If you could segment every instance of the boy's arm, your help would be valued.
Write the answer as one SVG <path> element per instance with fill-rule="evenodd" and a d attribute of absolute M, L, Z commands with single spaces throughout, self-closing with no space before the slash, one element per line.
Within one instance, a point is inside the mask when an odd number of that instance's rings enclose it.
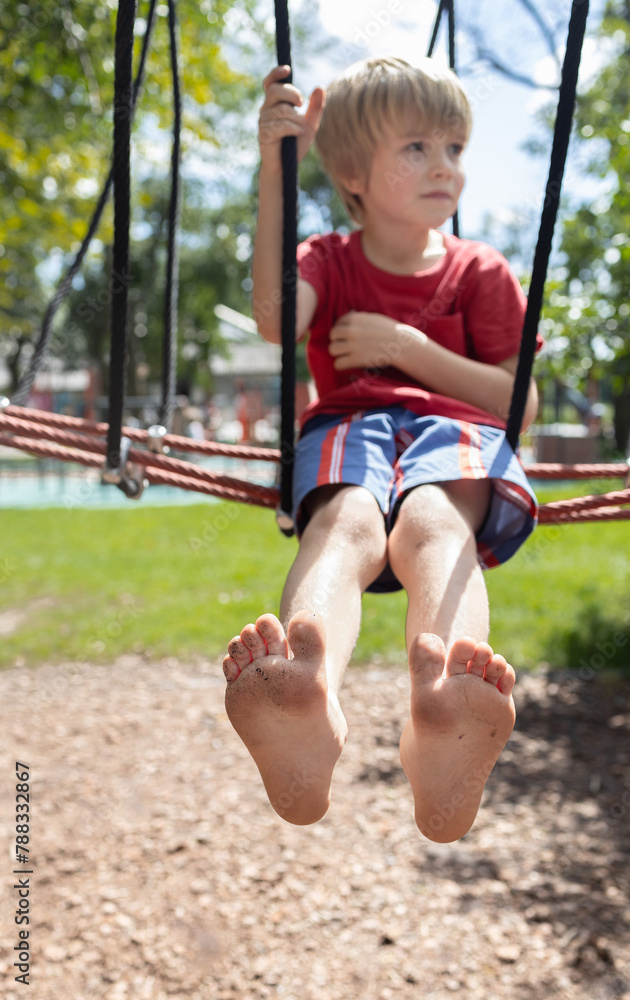
<path fill-rule="evenodd" d="M 261 165 L 259 175 L 259 206 L 252 267 L 253 289 L 252 293 L 254 317 L 261 335 L 268 342 L 281 343 L 282 263 L 282 235 L 283 213 L 281 141 L 284 136 L 296 136 L 299 161 L 305 155 L 318 127 L 324 103 L 324 91 L 319 87 L 313 91 L 305 114 L 301 115 L 296 110 L 303 102 L 302 95 L 294 86 L 280 82 L 287 76 L 288 67 L 280 66 L 271 71 L 264 81 L 266 97 L 259 116 L 259 138 L 261 154 Z M 298 340 L 306 332 L 317 305 L 317 296 L 311 285 L 299 279 L 297 291 L 297 334 Z"/>
<path fill-rule="evenodd" d="M 399 369 L 430 390 L 475 406 L 502 420 L 507 421 L 518 359 L 515 355 L 497 364 L 490 364 L 474 360 L 444 348 L 419 330 L 380 314 L 353 312 L 340 318 L 330 332 L 330 353 L 335 359 L 334 367 L 339 370 L 354 368 L 381 368 L 391 365 Z M 535 418 L 538 405 L 536 383 L 532 378 L 522 426 L 525 430 Z"/>

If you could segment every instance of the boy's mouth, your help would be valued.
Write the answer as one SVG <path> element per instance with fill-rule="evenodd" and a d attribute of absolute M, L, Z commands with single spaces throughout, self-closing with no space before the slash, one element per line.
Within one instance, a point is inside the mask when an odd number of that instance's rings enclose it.
<path fill-rule="evenodd" d="M 423 196 L 424 198 L 441 200 L 444 199 L 449 200 L 453 197 L 449 192 L 441 190 L 429 192 Z"/>

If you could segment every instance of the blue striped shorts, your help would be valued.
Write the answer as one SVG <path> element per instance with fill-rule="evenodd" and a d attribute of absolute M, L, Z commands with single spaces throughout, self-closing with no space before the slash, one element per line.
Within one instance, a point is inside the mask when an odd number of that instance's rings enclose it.
<path fill-rule="evenodd" d="M 312 418 L 304 427 L 296 449 L 293 491 L 293 520 L 299 537 L 308 522 L 302 506 L 306 496 L 319 486 L 338 483 L 364 486 L 374 495 L 386 520 L 387 531 L 391 530 L 404 495 L 415 486 L 444 483 L 464 479 L 491 479 L 492 493 L 487 516 L 477 536 L 477 553 L 482 568 L 487 569 L 503 563 L 513 555 L 535 528 L 538 503 L 517 457 L 505 439 L 504 431 L 497 428 L 439 416 L 421 417 L 401 407 L 394 406 L 383 410 L 361 411 L 347 415 L 322 415 Z M 396 590 L 401 586 L 388 569 L 369 590 Z"/>

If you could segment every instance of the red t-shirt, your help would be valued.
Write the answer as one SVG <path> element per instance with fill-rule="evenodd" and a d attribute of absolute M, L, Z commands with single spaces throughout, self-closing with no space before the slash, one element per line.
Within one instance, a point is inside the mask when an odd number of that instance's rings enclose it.
<path fill-rule="evenodd" d="M 490 246 L 444 234 L 445 253 L 434 266 L 411 275 L 398 275 L 380 269 L 368 261 L 362 250 L 360 230 L 345 236 L 338 233 L 311 237 L 298 247 L 299 276 L 314 287 L 318 299 L 307 346 L 307 358 L 319 398 L 310 404 L 303 417 L 303 422 L 320 413 L 342 413 L 400 405 L 420 415 L 439 415 L 505 428 L 504 422 L 469 404 L 433 392 L 396 368 L 335 370 L 329 350 L 329 331 L 340 317 L 351 311 L 379 313 L 423 331 L 431 339 L 452 351 L 487 364 L 497 364 L 519 352 L 526 301 L 525 295 L 504 257 Z"/>

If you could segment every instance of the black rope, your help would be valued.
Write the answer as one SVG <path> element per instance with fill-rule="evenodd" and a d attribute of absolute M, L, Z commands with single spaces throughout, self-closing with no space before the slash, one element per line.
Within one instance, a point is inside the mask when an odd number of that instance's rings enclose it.
<path fill-rule="evenodd" d="M 171 165 L 171 187 L 168 223 L 168 248 L 164 310 L 162 389 L 162 398 L 158 422 L 170 430 L 172 421 L 175 399 L 177 364 L 177 324 L 179 281 L 179 248 L 178 239 L 181 205 L 180 161 L 181 157 L 181 99 L 177 36 L 176 0 L 169 0 L 169 27 L 173 92 L 173 104 L 174 114 Z"/>
<path fill-rule="evenodd" d="M 297 206 L 298 202 L 297 171 L 297 143 L 295 137 L 289 136 L 282 139 L 283 197 L 282 297 L 281 325 L 282 347 L 282 381 L 280 427 L 280 513 L 289 514 L 292 508 L 295 409 L 296 349 L 297 237 Z M 289 18 L 287 0 L 275 0 L 277 60 L 279 65 L 291 65 L 291 52 Z M 283 82 L 293 82 L 291 69 Z"/>
<path fill-rule="evenodd" d="M 86 253 L 97 230 L 104 209 L 108 199 L 113 179 L 113 167 L 111 167 L 103 187 L 85 237 L 75 257 L 60 281 L 53 297 L 46 308 L 38 340 L 29 364 L 28 368 L 21 378 L 12 399 L 13 405 L 26 405 L 33 383 L 42 366 L 49 347 L 54 317 L 70 290 L 74 278 L 79 271 Z M 155 20 L 155 9 L 157 0 L 150 0 L 145 33 L 133 90 L 133 100 L 132 117 L 135 109 L 144 74 L 145 64 Z"/>
<path fill-rule="evenodd" d="M 514 384 L 506 433 L 507 442 L 516 450 L 527 399 L 536 346 L 537 331 L 543 302 L 545 282 L 571 131 L 579 68 L 588 11 L 588 0 L 574 0 L 569 25 L 560 88 L 549 170 L 533 266 L 517 371 Z"/>
<path fill-rule="evenodd" d="M 449 66 L 452 71 L 456 73 L 455 50 L 455 21 L 454 0 L 448 0 L 447 8 L 448 18 L 448 39 L 449 61 Z"/>
<path fill-rule="evenodd" d="M 427 58 L 431 58 L 433 54 L 439 31 L 442 15 L 446 6 L 446 0 L 440 0 L 440 1 L 433 28 L 432 34 L 427 52 Z"/>
<path fill-rule="evenodd" d="M 133 94 L 132 62 L 136 0 L 119 0 L 116 26 L 114 100 L 114 146 L 113 165 L 114 187 L 114 223 L 113 272 L 119 276 L 120 287 L 112 297 L 111 318 L 109 425 L 107 439 L 107 466 L 117 468 L 120 463 L 123 412 L 124 406 L 127 342 L 130 204 L 130 141 Z"/>
<path fill-rule="evenodd" d="M 449 68 L 456 74 L 455 45 L 455 19 L 454 0 L 448 0 L 447 4 L 448 22 L 448 38 L 449 60 Z M 459 216 L 459 210 L 457 207 L 452 217 L 452 231 L 454 236 L 459 237 L 460 233 Z"/>
<path fill-rule="evenodd" d="M 437 40 L 440 26 L 443 14 L 447 13 L 448 38 L 449 66 L 452 71 L 456 73 L 455 46 L 455 21 L 454 0 L 440 0 L 440 2 L 436 16 L 427 52 L 427 58 L 431 58 L 433 54 Z M 455 236 L 459 238 L 460 230 L 458 208 L 452 216 L 452 231 Z"/>

